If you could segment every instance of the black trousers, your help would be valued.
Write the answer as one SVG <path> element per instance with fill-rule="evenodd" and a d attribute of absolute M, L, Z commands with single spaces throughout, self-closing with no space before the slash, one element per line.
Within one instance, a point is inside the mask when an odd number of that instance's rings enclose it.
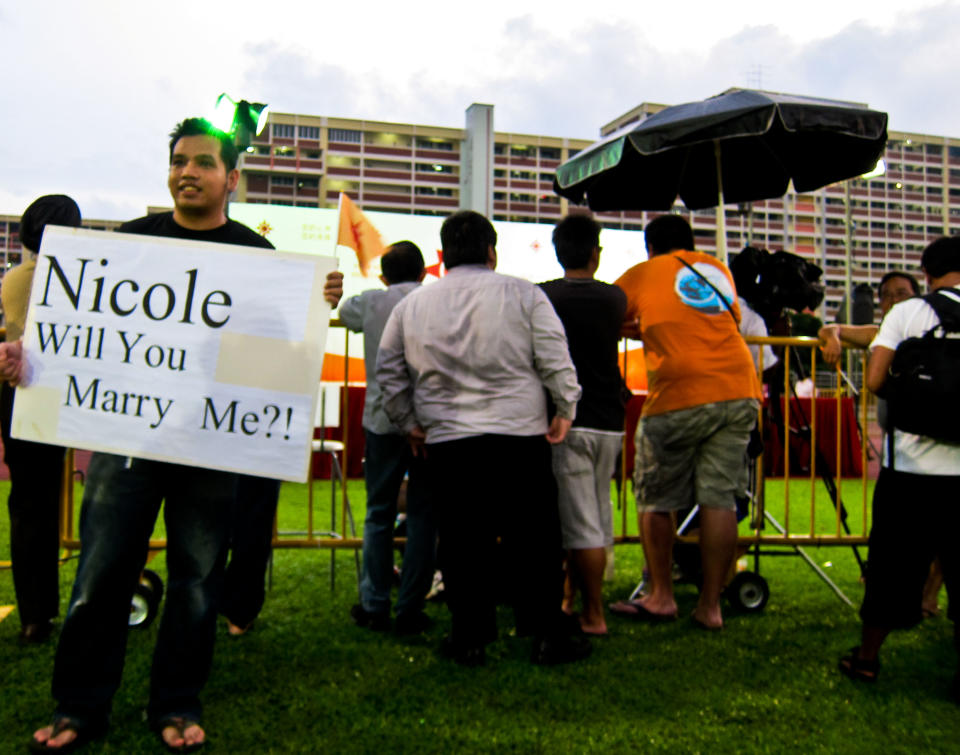
<path fill-rule="evenodd" d="M 41 623 L 56 617 L 59 612 L 58 558 L 59 554 L 59 505 L 65 448 L 10 438 L 11 420 L 15 390 L 4 382 L 0 394 L 0 425 L 4 449 L 4 460 L 9 469 L 11 484 L 8 502 L 10 522 L 10 546 L 15 594 L 22 624 Z"/>
<path fill-rule="evenodd" d="M 230 558 L 225 574 L 223 588 L 217 611 L 239 627 L 246 627 L 257 617 L 262 608 L 265 598 L 265 577 L 272 549 L 273 524 L 276 513 L 281 482 L 277 480 L 238 474 L 236 499 L 232 510 L 229 536 Z"/>
<path fill-rule="evenodd" d="M 497 638 L 495 607 L 498 599 L 497 560 L 502 559 L 507 569 L 507 599 L 514 607 L 518 633 L 543 637 L 560 631 L 559 616 L 562 597 L 562 556 L 556 485 L 552 472 L 550 447 L 543 436 L 484 435 L 426 445 L 428 480 L 438 516 L 441 564 L 453 626 L 451 639 L 460 646 L 481 646 Z"/>
<path fill-rule="evenodd" d="M 960 529 L 960 510 L 956 498 L 960 476 L 932 475 L 909 473 L 882 467 L 874 491 L 872 524 L 869 542 L 869 556 L 864 598 L 860 614 L 865 625 L 890 629 L 912 628 L 922 620 L 921 607 L 924 587 L 932 560 L 939 555 L 949 599 L 948 617 L 956 623 L 960 614 L 957 605 L 957 540 Z"/>

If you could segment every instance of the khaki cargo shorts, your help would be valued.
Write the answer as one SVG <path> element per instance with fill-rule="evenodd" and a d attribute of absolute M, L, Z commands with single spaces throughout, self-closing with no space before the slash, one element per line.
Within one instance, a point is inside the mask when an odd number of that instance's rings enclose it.
<path fill-rule="evenodd" d="M 636 456 L 634 470 L 634 484 L 639 512 L 665 512 L 682 510 L 698 504 L 703 507 L 735 510 L 735 496 L 744 494 L 747 482 L 747 461 L 746 450 L 750 434 L 757 421 L 759 402 L 754 399 L 741 399 L 707 404 L 641 418 L 635 436 Z"/>

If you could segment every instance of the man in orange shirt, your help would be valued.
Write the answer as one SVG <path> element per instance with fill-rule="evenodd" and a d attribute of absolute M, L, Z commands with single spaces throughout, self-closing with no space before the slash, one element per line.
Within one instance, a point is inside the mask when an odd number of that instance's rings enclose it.
<path fill-rule="evenodd" d="M 678 614 L 672 583 L 673 512 L 699 504 L 701 521 L 700 542 L 704 585 L 691 619 L 705 629 L 721 629 L 723 624 L 719 601 L 725 578 L 733 562 L 737 533 L 735 494 L 742 493 L 746 482 L 746 447 L 757 417 L 761 390 L 747 346 L 738 330 L 740 315 L 732 277 L 725 265 L 709 255 L 693 251 L 693 235 L 688 223 L 678 215 L 663 215 L 650 222 L 644 231 L 649 260 L 628 270 L 615 282 L 627 295 L 625 334 L 643 340 L 649 390 L 637 430 L 634 478 L 645 555 L 652 588 L 647 596 L 622 608 L 638 619 L 654 621 L 674 620 Z"/>

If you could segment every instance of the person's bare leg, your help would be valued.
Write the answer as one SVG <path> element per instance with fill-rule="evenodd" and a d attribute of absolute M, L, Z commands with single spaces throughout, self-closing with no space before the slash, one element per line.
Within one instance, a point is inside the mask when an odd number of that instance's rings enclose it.
<path fill-rule="evenodd" d="M 576 572 L 576 565 L 571 551 L 567 551 L 564 566 L 564 575 L 563 598 L 561 606 L 561 610 L 568 615 L 573 615 L 575 612 L 575 602 L 578 579 Z"/>
<path fill-rule="evenodd" d="M 607 628 L 602 601 L 602 586 L 604 571 L 606 563 L 606 553 L 603 547 L 570 550 L 571 560 L 576 566 L 576 573 L 582 597 L 582 604 L 583 608 L 580 617 L 581 630 L 589 634 L 606 634 Z"/>
<path fill-rule="evenodd" d="M 703 576 L 703 583 L 698 602 L 693 614 L 694 619 L 706 627 L 720 629 L 723 625 L 720 598 L 725 581 L 734 558 L 737 535 L 736 511 L 732 510 L 701 507 L 700 545 Z"/>
<path fill-rule="evenodd" d="M 861 660 L 872 661 L 877 659 L 881 647 L 889 633 L 889 629 L 875 626 L 863 625 L 862 630 L 861 644 L 857 655 Z"/>
<path fill-rule="evenodd" d="M 943 583 L 943 575 L 939 557 L 937 556 L 931 564 L 930 571 L 923 590 L 922 606 L 922 610 L 924 617 L 933 617 L 940 614 L 938 596 Z"/>
<path fill-rule="evenodd" d="M 651 613 L 668 616 L 675 616 L 677 612 L 677 605 L 674 598 L 672 575 L 672 551 L 675 533 L 673 518 L 668 512 L 643 512 L 641 519 L 641 526 L 643 546 L 646 563 L 650 574 L 651 590 L 640 602 L 643 607 Z"/>

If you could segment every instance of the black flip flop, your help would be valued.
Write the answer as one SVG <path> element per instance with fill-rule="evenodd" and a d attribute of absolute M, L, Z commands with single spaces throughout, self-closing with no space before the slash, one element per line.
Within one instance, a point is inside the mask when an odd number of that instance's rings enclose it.
<path fill-rule="evenodd" d="M 641 603 L 634 601 L 628 601 L 626 602 L 613 604 L 608 607 L 612 613 L 637 621 L 652 623 L 664 623 L 676 621 L 677 617 L 675 614 L 667 615 L 654 613 L 645 608 Z M 634 610 L 627 610 L 623 607 L 627 605 L 631 606 Z"/>

